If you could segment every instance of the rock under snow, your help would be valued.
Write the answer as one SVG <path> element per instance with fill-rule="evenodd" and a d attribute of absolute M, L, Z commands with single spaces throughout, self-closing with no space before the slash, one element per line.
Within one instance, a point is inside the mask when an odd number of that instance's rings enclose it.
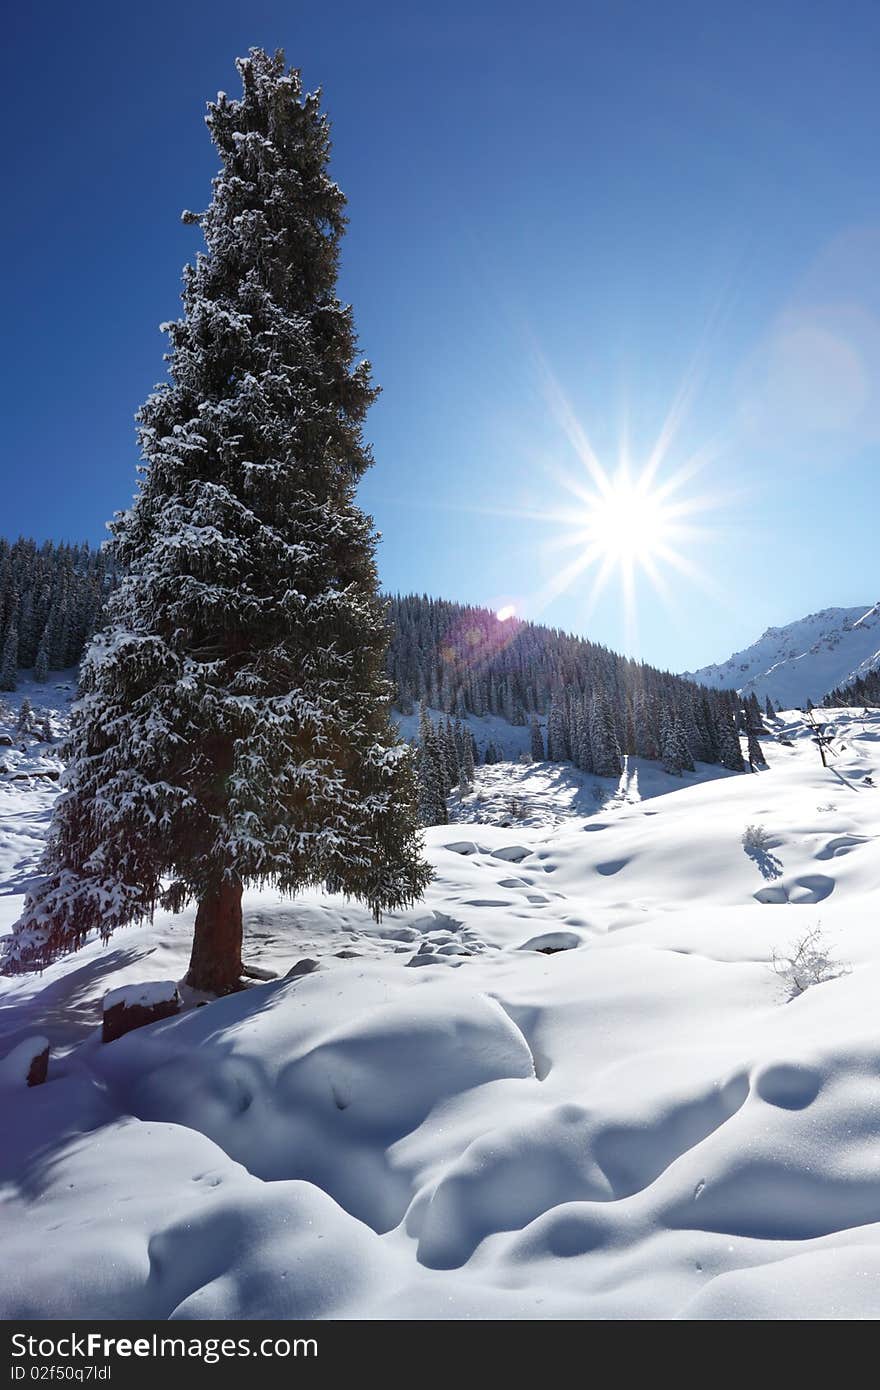
<path fill-rule="evenodd" d="M 0 1083 L 8 1085 L 24 1085 L 31 1087 L 43 1084 L 47 1078 L 50 1049 L 48 1040 L 41 1036 L 33 1036 L 25 1039 L 0 1061 Z"/>
<path fill-rule="evenodd" d="M 176 982 L 172 980 L 162 980 L 124 986 L 112 990 L 104 997 L 102 1041 L 106 1043 L 113 1041 L 132 1031 L 176 1014 L 180 1007 L 180 998 Z"/>

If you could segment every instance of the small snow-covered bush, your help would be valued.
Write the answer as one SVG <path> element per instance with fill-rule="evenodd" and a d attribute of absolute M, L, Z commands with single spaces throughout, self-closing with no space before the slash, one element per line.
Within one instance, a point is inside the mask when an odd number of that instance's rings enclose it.
<path fill-rule="evenodd" d="M 527 804 L 523 798 L 511 795 L 505 799 L 505 810 L 507 815 L 516 820 L 521 820 L 525 819 L 528 813 L 528 808 Z"/>
<path fill-rule="evenodd" d="M 33 734 L 36 727 L 36 717 L 29 698 L 26 695 L 22 700 L 19 711 L 16 727 L 17 732 L 25 734 Z"/>
<path fill-rule="evenodd" d="M 784 953 L 772 952 L 771 967 L 786 987 L 788 1001 L 792 1000 L 814 986 L 850 973 L 852 968 L 849 964 L 832 959 L 831 949 L 818 923 L 815 928 L 795 943 Z"/>
<path fill-rule="evenodd" d="M 742 845 L 747 853 L 767 853 L 772 845 L 771 837 L 763 825 L 757 824 L 749 824 L 742 834 Z"/>

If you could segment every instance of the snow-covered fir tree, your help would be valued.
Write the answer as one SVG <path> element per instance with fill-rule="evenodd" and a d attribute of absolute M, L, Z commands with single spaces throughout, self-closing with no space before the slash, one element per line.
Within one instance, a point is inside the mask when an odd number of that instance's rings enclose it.
<path fill-rule="evenodd" d="M 12 941 L 7 968 L 35 966 L 156 910 L 198 903 L 189 981 L 216 993 L 235 988 L 242 970 L 242 885 L 266 883 L 287 894 L 321 883 L 367 902 L 376 915 L 417 899 L 430 876 L 421 856 L 414 760 L 393 734 L 384 662 L 389 631 L 377 584 L 371 523 L 355 504 L 355 488 L 371 461 L 361 426 L 374 394 L 367 362 L 358 362 L 352 312 L 335 295 L 345 198 L 328 174 L 330 132 L 317 95 L 304 94 L 298 71 L 286 71 L 282 55 L 255 50 L 238 64 L 244 95 L 211 103 L 206 121 L 222 162 L 207 212 L 184 220 L 201 226 L 207 249 L 184 274 L 184 317 L 170 325 L 169 382 L 150 397 L 138 416 L 145 465 L 135 505 L 113 523 L 113 555 L 125 576 L 109 601 L 105 624 L 87 655 L 69 741 L 66 792 L 59 800 L 43 865 L 44 881 L 29 897 Z"/>
<path fill-rule="evenodd" d="M 681 775 L 683 768 L 683 752 L 680 740 L 677 736 L 676 726 L 674 721 L 665 711 L 661 720 L 661 740 L 662 758 L 664 770 L 673 775 Z"/>
<path fill-rule="evenodd" d="M 758 734 L 755 728 L 750 725 L 747 732 L 747 755 L 749 766 L 753 770 L 757 767 L 766 767 L 766 760 Z"/>
<path fill-rule="evenodd" d="M 745 768 L 740 741 L 736 728 L 735 714 L 731 711 L 727 711 L 726 716 L 720 719 L 718 728 L 719 758 L 722 765 L 732 771 L 743 772 Z"/>
<path fill-rule="evenodd" d="M 598 776 L 619 776 L 621 769 L 621 755 L 619 742 L 610 707 L 603 691 L 599 690 L 595 694 L 591 705 L 589 717 L 589 737 L 592 753 L 593 769 Z"/>
<path fill-rule="evenodd" d="M 448 793 L 447 771 L 439 737 L 424 703 L 419 713 L 418 771 L 418 813 L 421 824 L 427 826 L 447 823 L 447 798 Z"/>
<path fill-rule="evenodd" d="M 530 721 L 530 750 L 533 761 L 543 761 L 545 757 L 545 749 L 543 736 L 541 728 L 536 716 L 534 714 Z"/>
<path fill-rule="evenodd" d="M 17 682 L 19 642 L 19 637 L 16 614 L 8 626 L 0 655 L 0 690 L 7 691 L 15 690 Z"/>
<path fill-rule="evenodd" d="M 634 752 L 639 756 L 656 760 L 660 755 L 659 735 L 654 723 L 655 712 L 644 690 L 639 688 L 636 695 L 633 714 Z"/>
<path fill-rule="evenodd" d="M 36 716 L 29 698 L 26 695 L 21 702 L 16 727 L 18 733 L 25 734 L 32 734 L 36 731 L 37 723 Z"/>
<path fill-rule="evenodd" d="M 571 752 L 564 709 L 562 703 L 554 703 L 549 712 L 547 722 L 547 758 L 552 761 L 564 761 L 570 758 Z"/>
<path fill-rule="evenodd" d="M 457 725 L 457 738 L 459 750 L 460 772 L 460 779 L 470 787 L 474 784 L 475 774 L 474 741 L 470 732 L 459 719 Z"/>

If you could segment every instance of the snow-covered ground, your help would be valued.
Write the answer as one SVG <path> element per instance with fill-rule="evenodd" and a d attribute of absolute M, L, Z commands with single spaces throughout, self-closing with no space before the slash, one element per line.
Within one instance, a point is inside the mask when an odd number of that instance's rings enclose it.
<path fill-rule="evenodd" d="M 104 1046 L 100 1041 L 101 999 L 110 988 L 182 978 L 186 967 L 193 912 L 122 932 L 35 975 L 0 981 L 0 1057 L 37 1034 L 52 1044 L 48 1084 L 26 1089 L 17 1069 L 3 1080 L 3 1317 L 684 1318 L 853 1318 L 880 1314 L 880 1031 L 880 715 L 833 714 L 836 762 L 826 771 L 799 715 L 779 726 L 792 745 L 768 744 L 769 772 L 678 781 L 641 764 L 601 798 L 569 769 L 493 765 L 478 774 L 485 821 L 432 828 L 425 837 L 436 875 L 423 903 L 376 925 L 362 908 L 322 894 L 285 903 L 269 892 L 246 895 L 247 961 L 283 976 L 306 957 L 319 967 L 204 1006 L 184 990 L 184 1012 Z M 14 922 L 45 824 L 55 784 L 0 777 L 0 930 Z M 839 974 L 795 997 L 771 965 L 819 926 Z M 502 824 L 504 798 L 531 797 L 534 823 Z M 50 756 L 31 743 L 16 765 Z"/>
<path fill-rule="evenodd" d="M 474 788 L 463 797 L 455 790 L 449 799 L 450 819 L 456 822 L 547 828 L 596 815 L 600 810 L 607 813 L 684 787 L 734 775 L 717 765 L 697 764 L 696 771 L 672 778 L 657 762 L 628 757 L 619 781 L 580 772 L 570 763 L 535 762 L 526 764 L 509 762 L 478 767 Z"/>
<path fill-rule="evenodd" d="M 505 759 L 516 760 L 530 749 L 530 731 L 528 726 L 514 725 L 496 715 L 478 716 L 468 713 L 460 721 L 471 731 L 481 759 L 490 742 Z M 419 712 L 405 714 L 395 711 L 393 716 L 402 738 L 415 744 L 418 740 L 419 728 Z M 427 711 L 432 722 L 436 726 L 445 722 L 448 716 L 442 711 L 429 707 Z M 539 724 L 545 731 L 546 720 L 542 719 Z"/>
<path fill-rule="evenodd" d="M 736 688 L 744 694 L 755 694 L 762 704 L 767 697 L 786 707 L 804 708 L 809 698 L 818 704 L 832 691 L 880 667 L 880 606 L 880 602 L 871 607 L 829 608 L 778 628 L 770 628 L 751 646 L 734 654 L 724 662 L 684 674 L 689 678 L 714 688 Z"/>

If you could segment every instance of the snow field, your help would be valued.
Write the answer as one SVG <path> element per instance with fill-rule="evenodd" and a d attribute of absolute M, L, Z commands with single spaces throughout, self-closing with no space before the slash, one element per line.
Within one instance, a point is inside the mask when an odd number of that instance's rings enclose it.
<path fill-rule="evenodd" d="M 768 773 L 673 780 L 651 765 L 632 766 L 591 815 L 572 802 L 573 771 L 554 808 L 551 768 L 495 765 L 480 771 L 489 789 L 541 778 L 547 818 L 540 825 L 460 824 L 431 828 L 425 838 L 436 876 L 422 904 L 375 924 L 361 908 L 322 894 L 284 903 L 268 892 L 246 895 L 247 960 L 282 977 L 303 956 L 321 960 L 315 973 L 261 984 L 205 1007 L 184 989 L 184 1013 L 102 1046 L 99 1004 L 106 990 L 183 977 L 193 912 L 120 933 L 34 975 L 0 981 L 0 1055 L 39 1032 L 53 1044 L 47 1085 L 3 1087 L 4 1107 L 15 1119 L 1 1153 L 5 1240 L 0 1305 L 4 1317 L 875 1318 L 880 1310 L 880 1037 L 877 1032 L 880 797 L 880 718 L 835 713 L 837 770 L 824 770 L 799 715 L 785 717 L 791 748 L 768 743 Z M 789 1001 L 770 960 L 818 925 L 846 972 Z M 2 922 L 13 922 L 47 794 L 21 784 L 3 814 L 19 815 L 19 851 L 6 857 Z M 765 827 L 763 851 L 742 844 L 747 825 Z"/>

